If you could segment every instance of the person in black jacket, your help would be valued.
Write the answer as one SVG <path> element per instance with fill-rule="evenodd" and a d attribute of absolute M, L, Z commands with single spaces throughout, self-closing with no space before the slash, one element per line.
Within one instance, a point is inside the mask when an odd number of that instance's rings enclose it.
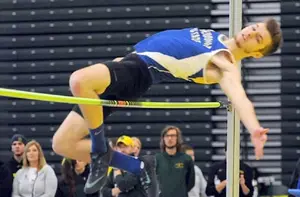
<path fill-rule="evenodd" d="M 226 161 L 220 161 L 222 162 L 218 162 L 211 166 L 210 172 L 209 172 L 207 184 L 206 191 L 207 196 L 224 197 L 226 197 L 226 187 L 227 183 L 226 176 Z M 239 191 L 240 195 L 238 196 L 243 197 L 252 197 L 253 195 L 254 188 L 252 184 L 253 176 L 253 172 L 251 168 L 246 164 L 244 162 L 240 161 L 240 181 L 239 183 L 240 187 Z"/>
<path fill-rule="evenodd" d="M 85 194 L 84 191 L 84 186 L 86 182 L 89 173 L 89 169 L 88 165 L 84 162 L 73 160 L 66 158 L 64 158 L 62 162 L 62 166 L 61 170 L 62 174 L 61 180 L 59 181 L 57 191 L 55 197 L 99 197 L 99 192 L 97 192 L 93 194 Z"/>
<path fill-rule="evenodd" d="M 103 197 L 147 197 L 147 193 L 146 192 L 143 188 L 140 181 L 139 177 L 131 173 L 121 170 L 113 168 L 109 168 L 108 174 L 108 178 L 106 183 L 102 190 Z M 128 136 L 121 136 L 117 141 L 116 146 L 116 150 L 126 155 L 130 155 L 133 156 L 133 147 L 134 143 L 132 139 Z"/>
<path fill-rule="evenodd" d="M 291 177 L 289 185 L 289 188 L 294 189 L 298 189 L 300 188 L 296 188 L 300 185 L 300 157 L 297 162 L 294 170 Z M 292 197 L 292 195 L 289 195 L 289 197 Z"/>
<path fill-rule="evenodd" d="M 206 191 L 207 196 L 224 197 L 226 197 L 226 188 L 227 182 L 226 171 L 227 173 L 226 164 L 226 160 L 213 164 L 210 168 L 210 171 L 209 171 L 207 184 Z M 251 197 L 253 196 L 254 188 L 252 183 L 253 179 L 253 169 L 245 163 L 242 161 L 240 161 L 240 175 L 239 186 L 240 184 L 239 195 L 241 197 Z M 225 147 L 225 153 L 227 149 L 227 148 L 226 144 Z"/>
<path fill-rule="evenodd" d="M 17 171 L 22 168 L 22 164 L 24 149 L 26 145 L 27 141 L 27 140 L 23 135 L 19 134 L 15 134 L 11 139 L 11 151 L 13 152 L 13 156 L 10 159 L 6 164 L 9 168 L 11 172 L 13 177 L 14 177 Z"/>
<path fill-rule="evenodd" d="M 24 150 L 27 140 L 23 135 L 19 134 L 15 134 L 11 139 L 11 150 L 13 154 L 13 155 L 9 160 L 4 163 L 5 162 L 0 162 L 0 197 L 11 197 L 12 193 L 12 190 L 13 180 L 15 176 L 17 171 L 22 168 L 22 162 Z"/>
<path fill-rule="evenodd" d="M 13 179 L 12 174 L 9 169 L 7 165 L 5 165 L 1 160 L 0 163 L 0 197 L 11 197 L 12 189 L 12 183 Z"/>

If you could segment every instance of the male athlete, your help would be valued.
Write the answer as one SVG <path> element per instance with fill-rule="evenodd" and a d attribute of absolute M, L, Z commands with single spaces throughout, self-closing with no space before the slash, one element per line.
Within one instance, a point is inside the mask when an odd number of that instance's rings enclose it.
<path fill-rule="evenodd" d="M 152 84 L 156 83 L 183 80 L 200 84 L 218 84 L 230 100 L 251 136 L 251 140 L 254 146 L 256 158 L 260 159 L 263 155 L 263 148 L 266 141 L 268 129 L 262 128 L 257 119 L 253 105 L 247 96 L 241 84 L 241 75 L 237 67 L 236 62 L 248 57 L 260 58 L 273 53 L 279 48 L 282 38 L 280 27 L 274 19 L 269 19 L 263 22 L 251 25 L 240 31 L 234 38 L 228 39 L 223 35 L 212 30 L 203 30 L 196 28 L 190 28 L 164 31 L 156 34 L 138 43 L 134 47 L 135 51 L 124 57 L 111 61 L 97 64 L 75 71 L 70 78 L 70 86 L 73 96 L 80 97 L 98 99 L 135 100 L 144 94 Z M 104 135 L 104 120 L 114 109 L 91 105 L 80 105 L 80 110 L 72 110 L 56 133 L 53 140 L 53 149 L 57 153 L 70 158 L 87 161 L 91 161 L 91 171 L 85 189 L 86 193 L 92 193 L 102 187 L 106 179 L 105 175 L 109 165 L 127 170 L 143 177 L 146 173 L 140 160 L 115 153 L 110 148 L 107 144 Z M 89 132 L 91 140 L 83 139 Z M 81 110 L 83 116 L 79 115 Z"/>

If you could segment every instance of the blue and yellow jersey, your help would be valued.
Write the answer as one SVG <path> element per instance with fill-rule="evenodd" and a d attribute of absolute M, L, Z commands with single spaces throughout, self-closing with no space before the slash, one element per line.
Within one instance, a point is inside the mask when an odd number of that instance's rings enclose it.
<path fill-rule="evenodd" d="M 230 52 L 223 43 L 226 36 L 224 35 L 209 29 L 185 28 L 186 29 L 164 31 L 153 35 L 146 39 L 138 43 L 134 46 L 136 55 L 137 53 L 147 64 L 153 80 L 153 83 L 180 81 L 184 80 L 194 82 L 197 77 L 197 83 L 201 83 L 206 84 L 205 73 L 206 68 L 209 63 L 212 56 L 219 52 L 224 51 Z"/>

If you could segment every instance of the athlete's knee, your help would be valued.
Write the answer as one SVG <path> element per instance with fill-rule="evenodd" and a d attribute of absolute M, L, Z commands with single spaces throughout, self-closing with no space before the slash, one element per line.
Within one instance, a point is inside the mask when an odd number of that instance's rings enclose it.
<path fill-rule="evenodd" d="M 65 150 L 66 150 L 65 143 L 63 141 L 61 135 L 60 137 L 58 133 L 55 133 L 52 139 L 52 148 L 55 153 L 60 155 L 64 154 Z"/>
<path fill-rule="evenodd" d="M 75 141 L 71 138 L 72 134 L 71 132 L 70 132 L 72 128 L 71 127 L 69 128 L 63 121 L 63 123 L 58 129 L 55 133 L 52 139 L 52 148 L 55 153 L 60 155 L 64 155 L 70 148 L 72 149 L 71 145 L 69 144 Z"/>
<path fill-rule="evenodd" d="M 81 96 L 87 92 L 89 91 L 93 91 L 101 93 L 109 86 L 110 82 L 110 72 L 107 66 L 103 64 L 97 64 L 78 70 L 72 73 L 69 79 L 69 84 L 72 94 L 76 96 Z"/>
<path fill-rule="evenodd" d="M 52 148 L 55 153 L 59 155 L 66 156 L 70 150 L 74 150 L 74 144 L 77 142 L 75 141 L 68 136 L 71 134 L 65 135 L 67 134 L 63 134 L 63 131 L 58 130 L 54 135 L 52 139 Z"/>
<path fill-rule="evenodd" d="M 85 78 L 81 72 L 82 71 L 76 71 L 72 73 L 69 79 L 69 84 L 71 92 L 75 95 L 80 95 L 80 92 L 84 89 L 86 85 L 84 81 Z"/>

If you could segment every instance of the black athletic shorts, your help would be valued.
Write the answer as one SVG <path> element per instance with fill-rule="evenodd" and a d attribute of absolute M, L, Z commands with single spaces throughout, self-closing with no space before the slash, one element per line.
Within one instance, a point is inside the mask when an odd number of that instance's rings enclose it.
<path fill-rule="evenodd" d="M 127 100 L 134 101 L 141 97 L 149 88 L 152 84 L 151 76 L 146 63 L 142 60 L 135 54 L 130 54 L 126 56 L 119 62 L 108 61 L 103 63 L 108 67 L 110 72 L 111 82 L 109 86 L 104 93 L 99 96 L 101 99 L 112 100 Z M 104 119 L 106 119 L 111 113 L 117 109 L 116 107 L 103 107 L 104 113 Z M 72 110 L 78 113 L 78 114 L 82 115 L 81 111 L 77 104 Z"/>

